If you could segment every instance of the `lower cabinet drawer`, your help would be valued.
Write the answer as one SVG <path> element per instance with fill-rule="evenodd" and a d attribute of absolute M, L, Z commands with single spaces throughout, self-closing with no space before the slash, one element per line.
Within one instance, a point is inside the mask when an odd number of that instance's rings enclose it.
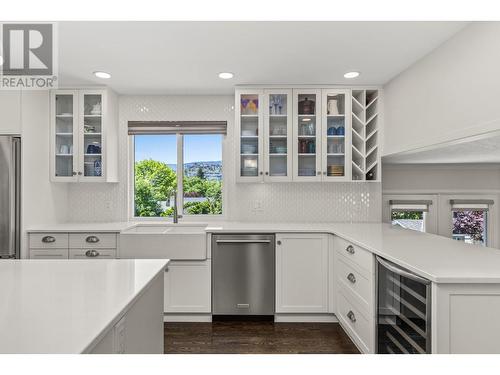
<path fill-rule="evenodd" d="M 361 303 L 366 311 L 370 311 L 370 307 L 374 305 L 374 295 L 375 293 L 373 279 L 373 274 L 368 279 L 365 272 L 360 271 L 359 267 L 354 267 L 346 258 L 338 256 L 337 259 L 337 267 L 336 272 L 337 282 L 348 289 L 358 297 L 359 303 Z"/>
<path fill-rule="evenodd" d="M 31 260 L 32 259 L 68 259 L 68 249 L 30 249 L 29 255 Z"/>
<path fill-rule="evenodd" d="M 116 248 L 117 244 L 117 234 L 113 233 L 69 233 L 69 249 L 79 249 L 100 248 L 105 249 Z"/>
<path fill-rule="evenodd" d="M 373 345 L 372 343 L 374 335 L 374 318 L 370 318 L 366 312 L 362 313 L 360 309 L 353 304 L 349 294 L 341 287 L 340 287 L 337 294 L 337 317 L 350 336 L 355 342 L 360 350 L 365 353 L 373 353 Z"/>
<path fill-rule="evenodd" d="M 68 233 L 29 233 L 29 249 L 68 249 Z"/>
<path fill-rule="evenodd" d="M 69 249 L 69 258 L 72 259 L 112 259 L 116 258 L 116 249 Z"/>
<path fill-rule="evenodd" d="M 334 242 L 334 246 L 338 254 L 348 259 L 358 265 L 370 274 L 374 273 L 374 257 L 372 253 L 337 236 L 336 235 Z"/>

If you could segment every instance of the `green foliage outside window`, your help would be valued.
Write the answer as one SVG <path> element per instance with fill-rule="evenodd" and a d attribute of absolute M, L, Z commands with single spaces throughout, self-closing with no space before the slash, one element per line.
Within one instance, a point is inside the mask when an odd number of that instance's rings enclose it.
<path fill-rule="evenodd" d="M 140 161 L 135 163 L 135 216 L 142 217 L 164 217 L 173 215 L 173 208 L 168 204 L 177 187 L 177 176 L 174 170 L 165 163 L 149 159 Z M 207 180 L 201 168 L 195 176 L 183 178 L 184 197 L 205 198 L 201 201 L 185 201 L 184 208 L 186 214 L 222 214 L 222 185 L 220 180 Z"/>
<path fill-rule="evenodd" d="M 421 211 L 392 211 L 391 214 L 391 219 L 394 220 L 423 220 L 423 212 Z"/>

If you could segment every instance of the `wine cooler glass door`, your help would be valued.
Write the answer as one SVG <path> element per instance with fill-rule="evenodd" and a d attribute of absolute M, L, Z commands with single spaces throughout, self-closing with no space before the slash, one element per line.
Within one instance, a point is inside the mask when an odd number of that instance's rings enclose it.
<path fill-rule="evenodd" d="M 377 323 L 377 352 L 388 354 L 422 354 L 431 353 L 430 322 L 430 281 L 412 273 L 382 258 L 377 257 L 378 306 Z"/>

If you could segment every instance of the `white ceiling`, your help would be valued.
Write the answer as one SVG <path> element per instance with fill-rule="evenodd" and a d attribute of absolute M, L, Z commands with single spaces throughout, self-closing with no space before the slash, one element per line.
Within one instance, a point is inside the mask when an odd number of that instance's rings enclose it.
<path fill-rule="evenodd" d="M 463 22 L 61 22 L 59 28 L 59 57 L 60 85 L 87 85 L 106 84 L 121 94 L 231 94 L 237 84 L 384 84 L 453 35 L 467 24 Z M 98 69 L 113 74 L 109 81 L 99 80 L 91 74 Z M 225 82 L 216 76 L 221 70 L 235 73 L 235 78 Z M 363 74 L 355 80 L 343 79 L 343 72 L 357 70 Z"/>
<path fill-rule="evenodd" d="M 494 132 L 493 134 L 476 137 L 448 143 L 423 150 L 385 156 L 382 160 L 384 164 L 427 164 L 482 163 L 500 163 L 500 134 Z"/>

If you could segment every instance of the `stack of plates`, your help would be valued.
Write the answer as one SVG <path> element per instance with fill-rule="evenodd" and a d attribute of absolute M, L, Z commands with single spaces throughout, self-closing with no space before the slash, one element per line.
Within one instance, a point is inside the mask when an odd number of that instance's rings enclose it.
<path fill-rule="evenodd" d="M 327 169 L 328 176 L 344 176 L 344 166 L 336 165 L 332 165 L 334 166 L 328 166 L 328 171 Z"/>

